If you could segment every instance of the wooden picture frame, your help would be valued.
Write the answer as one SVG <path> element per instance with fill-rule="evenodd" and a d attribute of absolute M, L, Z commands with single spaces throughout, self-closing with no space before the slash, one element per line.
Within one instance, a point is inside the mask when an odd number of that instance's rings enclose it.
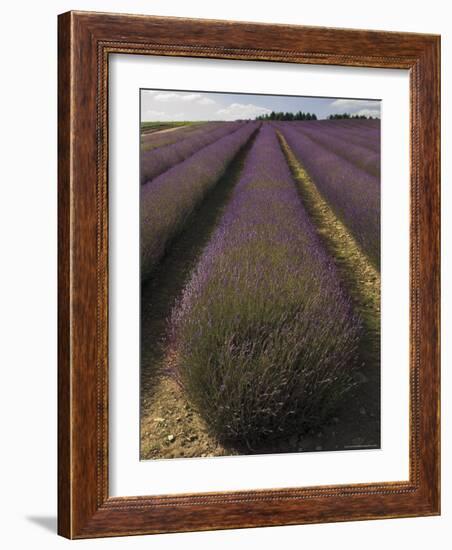
<path fill-rule="evenodd" d="M 58 207 L 59 211 L 58 274 L 59 311 L 58 322 L 58 460 L 58 533 L 69 538 L 82 538 L 157 533 L 435 515 L 440 513 L 440 431 L 439 414 L 440 376 L 439 371 L 440 257 L 440 37 L 432 35 L 232 22 L 83 12 L 69 12 L 59 16 L 58 171 Z M 110 53 L 248 60 L 362 67 L 407 69 L 410 73 L 411 140 L 410 303 L 410 434 L 409 481 L 280 489 L 137 497 L 110 497 L 108 489 L 108 71 Z"/>

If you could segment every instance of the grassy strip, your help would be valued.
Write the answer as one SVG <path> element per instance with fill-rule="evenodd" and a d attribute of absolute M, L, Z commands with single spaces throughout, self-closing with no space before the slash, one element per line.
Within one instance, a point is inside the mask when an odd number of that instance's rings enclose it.
<path fill-rule="evenodd" d="M 150 122 L 141 122 L 140 127 L 142 134 L 147 134 L 160 131 L 161 130 L 173 128 L 177 128 L 194 124 L 198 124 L 195 122 L 186 121 L 178 122 L 162 122 L 158 121 L 154 122 L 148 121 Z"/>
<path fill-rule="evenodd" d="M 189 125 L 166 128 L 148 133 L 141 133 L 140 153 L 143 154 L 176 142 L 191 136 L 199 134 L 199 135 L 204 131 L 208 131 L 209 127 L 215 127 L 211 123 L 194 123 Z"/>

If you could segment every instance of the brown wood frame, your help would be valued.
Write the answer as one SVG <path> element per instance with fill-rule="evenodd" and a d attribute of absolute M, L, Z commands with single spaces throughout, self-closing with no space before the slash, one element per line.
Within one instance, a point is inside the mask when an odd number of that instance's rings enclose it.
<path fill-rule="evenodd" d="M 75 538 L 248 527 L 399 517 L 438 515 L 440 508 L 439 362 L 440 140 L 440 37 L 432 35 L 278 25 L 82 12 L 69 12 L 59 16 L 58 172 L 59 244 L 58 391 L 59 409 L 58 532 L 65 537 Z M 408 69 L 410 73 L 411 145 L 410 311 L 410 480 L 404 482 L 327 486 L 201 494 L 136 497 L 108 497 L 108 181 L 107 177 L 108 141 L 108 60 L 111 53 L 178 56 Z"/>

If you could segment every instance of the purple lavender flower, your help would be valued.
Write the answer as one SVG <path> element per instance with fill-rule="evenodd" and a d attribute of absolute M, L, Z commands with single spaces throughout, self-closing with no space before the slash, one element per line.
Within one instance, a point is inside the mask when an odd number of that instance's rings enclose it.
<path fill-rule="evenodd" d="M 290 122 L 277 124 L 294 153 L 315 182 L 320 192 L 338 216 L 348 228 L 374 265 L 379 269 L 380 263 L 380 181 L 344 158 L 317 143 L 309 137 L 300 132 Z"/>
<path fill-rule="evenodd" d="M 352 385 L 352 375 L 361 325 L 341 285 L 335 265 L 323 247 L 301 201 L 273 127 L 264 123 L 248 155 L 242 174 L 222 217 L 192 276 L 172 314 L 171 323 L 179 364 L 179 376 L 189 396 L 208 424 L 221 437 L 250 445 L 269 437 L 276 437 L 317 424 L 335 407 Z"/>
<path fill-rule="evenodd" d="M 141 273 L 142 280 L 146 279 L 155 265 L 164 253 L 168 244 L 181 229 L 188 217 L 210 188 L 214 186 L 222 175 L 233 158 L 258 127 L 258 123 L 241 124 L 238 130 L 221 138 L 197 152 L 184 161 L 177 164 L 156 178 L 141 186 L 140 210 L 141 214 L 141 219 L 140 223 Z"/>
<path fill-rule="evenodd" d="M 141 137 L 141 151 L 144 152 L 148 151 L 180 141 L 196 134 L 200 135 L 204 132 L 208 132 L 218 127 L 218 123 L 214 122 L 209 122 L 191 123 L 184 126 L 152 132 L 150 133 L 142 132 Z"/>
<path fill-rule="evenodd" d="M 226 122 L 208 126 L 201 131 L 188 136 L 183 139 L 147 152 L 142 152 L 140 161 L 141 183 L 144 184 L 175 165 L 185 160 L 196 152 L 226 135 L 236 131 L 243 123 L 234 122 L 230 123 Z"/>
<path fill-rule="evenodd" d="M 343 140 L 348 143 L 364 147 L 376 153 L 380 153 L 380 120 L 351 120 L 340 119 L 336 120 L 306 121 L 298 124 L 303 124 L 303 127 L 320 129 L 325 133 Z"/>
<path fill-rule="evenodd" d="M 316 124 L 302 123 L 304 122 L 293 125 L 298 131 L 311 139 L 316 143 L 344 158 L 376 178 L 375 182 L 378 186 L 380 174 L 380 151 L 369 148 L 369 144 L 374 142 L 376 136 L 371 137 L 362 135 L 359 138 L 350 136 L 350 131 L 338 131 L 330 130 L 319 122 Z"/>

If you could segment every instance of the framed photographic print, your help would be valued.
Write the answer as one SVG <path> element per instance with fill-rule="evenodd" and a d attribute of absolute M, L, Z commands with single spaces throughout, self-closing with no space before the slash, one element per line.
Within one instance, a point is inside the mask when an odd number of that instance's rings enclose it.
<path fill-rule="evenodd" d="M 59 15 L 59 534 L 77 538 L 430 515 L 439 514 L 439 36 L 81 12 Z"/>

